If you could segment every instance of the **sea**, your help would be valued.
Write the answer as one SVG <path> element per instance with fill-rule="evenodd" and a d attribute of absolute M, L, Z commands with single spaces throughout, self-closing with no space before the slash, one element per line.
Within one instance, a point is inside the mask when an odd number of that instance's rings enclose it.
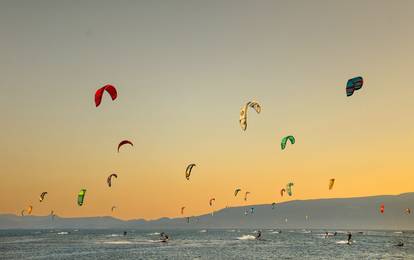
<path fill-rule="evenodd" d="M 352 231 L 352 244 L 347 243 L 347 230 L 277 230 L 269 229 L 261 230 L 262 235 L 260 240 L 256 240 L 257 230 L 235 229 L 208 230 L 204 229 L 190 230 L 128 230 L 125 236 L 123 230 L 83 230 L 70 229 L 66 230 L 0 230 L 0 259 L 414 259 L 414 232 L 394 231 Z M 164 231 L 170 238 L 168 242 L 161 242 L 159 234 Z M 402 242 L 405 246 L 396 246 Z"/>

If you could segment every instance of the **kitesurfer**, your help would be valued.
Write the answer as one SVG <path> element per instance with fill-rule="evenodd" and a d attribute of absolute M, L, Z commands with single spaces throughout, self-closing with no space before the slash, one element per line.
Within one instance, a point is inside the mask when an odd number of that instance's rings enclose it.
<path fill-rule="evenodd" d="M 399 241 L 397 245 L 395 246 L 401 247 L 405 246 L 404 245 L 403 241 Z"/>
<path fill-rule="evenodd" d="M 161 242 L 167 242 L 169 238 L 169 236 L 163 232 L 161 232 L 160 237 Z"/>
<path fill-rule="evenodd" d="M 257 232 L 256 238 L 254 239 L 258 240 L 262 239 L 261 238 L 262 233 L 261 232 L 259 229 Z"/>
<path fill-rule="evenodd" d="M 347 242 L 348 240 L 348 242 L 346 243 L 351 244 L 352 240 L 352 235 L 349 231 L 348 236 Z"/>

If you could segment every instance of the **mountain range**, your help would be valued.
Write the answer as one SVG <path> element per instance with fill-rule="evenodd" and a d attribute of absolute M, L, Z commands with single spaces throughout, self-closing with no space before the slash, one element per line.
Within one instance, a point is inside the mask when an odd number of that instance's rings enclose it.
<path fill-rule="evenodd" d="M 273 209 L 271 204 L 252 205 L 224 208 L 215 212 L 198 216 L 191 216 L 188 223 L 187 218 L 162 218 L 155 220 L 136 219 L 132 220 L 122 220 L 108 216 L 98 217 L 77 217 L 67 218 L 59 216 L 19 216 L 11 214 L 0 214 L 0 229 L 163 229 L 218 229 L 225 228 L 234 229 L 249 228 L 256 229 L 261 228 L 284 229 L 329 229 L 366 230 L 370 229 L 399 230 L 414 230 L 414 214 L 408 214 L 405 209 L 410 208 L 414 209 L 414 192 L 397 195 L 387 195 L 363 197 L 322 199 L 299 200 L 277 203 Z M 380 204 L 384 204 L 385 209 L 384 214 L 380 212 Z"/>

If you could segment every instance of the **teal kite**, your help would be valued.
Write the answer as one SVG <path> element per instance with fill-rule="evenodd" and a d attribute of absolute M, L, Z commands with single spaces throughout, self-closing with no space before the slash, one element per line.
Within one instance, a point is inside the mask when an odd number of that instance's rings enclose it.
<path fill-rule="evenodd" d="M 346 87 L 346 93 L 348 97 L 353 95 L 354 91 L 361 89 L 363 85 L 363 78 L 359 76 L 348 80 Z"/>

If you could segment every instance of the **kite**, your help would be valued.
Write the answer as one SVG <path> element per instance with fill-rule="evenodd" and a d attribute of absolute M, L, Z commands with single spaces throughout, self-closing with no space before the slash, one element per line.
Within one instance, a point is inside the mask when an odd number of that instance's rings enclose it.
<path fill-rule="evenodd" d="M 39 200 L 41 203 L 44 199 L 46 194 L 49 194 L 46 192 L 42 192 L 39 198 Z"/>
<path fill-rule="evenodd" d="M 286 145 L 288 141 L 289 140 L 291 144 L 295 144 L 295 139 L 292 135 L 288 135 L 290 136 L 283 137 L 281 143 L 281 148 L 283 151 L 286 147 Z"/>
<path fill-rule="evenodd" d="M 125 140 L 121 141 L 118 145 L 118 150 L 117 148 L 118 152 L 118 154 L 120 149 L 123 145 L 128 144 L 132 146 L 133 146 L 133 143 L 130 141 L 128 140 Z"/>
<path fill-rule="evenodd" d="M 329 180 L 329 190 L 331 190 L 333 188 L 335 180 L 334 178 L 333 178 Z"/>
<path fill-rule="evenodd" d="M 117 174 L 113 173 L 114 174 L 110 174 L 107 178 L 107 183 L 110 188 L 112 184 L 112 179 L 113 177 L 117 178 L 118 177 Z"/>
<path fill-rule="evenodd" d="M 193 167 L 197 165 L 193 163 L 191 164 L 189 164 L 186 169 L 185 174 L 186 179 L 189 180 Z"/>
<path fill-rule="evenodd" d="M 286 190 L 289 196 L 292 196 L 292 185 L 293 187 L 294 183 L 288 183 L 286 187 Z"/>
<path fill-rule="evenodd" d="M 282 188 L 280 192 L 280 193 L 283 198 L 284 192 L 285 192 L 287 191 L 283 188 Z"/>
<path fill-rule="evenodd" d="M 185 214 L 184 213 L 185 206 L 181 207 L 181 214 Z"/>
<path fill-rule="evenodd" d="M 211 198 L 209 201 L 209 205 L 212 206 L 213 204 L 213 200 L 215 203 L 215 198 Z"/>
<path fill-rule="evenodd" d="M 237 194 L 242 190 L 238 188 L 238 189 L 235 190 L 234 195 L 236 198 Z"/>
<path fill-rule="evenodd" d="M 247 112 L 249 107 L 253 108 L 258 114 L 261 112 L 261 108 L 260 104 L 255 101 L 250 101 L 246 103 L 244 107 L 241 108 L 240 113 L 240 117 L 239 122 L 242 129 L 244 132 L 247 128 Z"/>
<path fill-rule="evenodd" d="M 112 100 L 115 100 L 117 97 L 117 92 L 116 88 L 112 85 L 110 85 L 108 84 L 98 89 L 95 93 L 95 104 L 97 108 L 101 103 L 103 95 L 105 91 L 109 94 Z"/>
<path fill-rule="evenodd" d="M 247 201 L 247 197 L 249 193 L 250 195 L 250 192 L 248 191 L 246 192 L 245 193 L 244 200 Z"/>
<path fill-rule="evenodd" d="M 82 206 L 84 202 L 85 192 L 86 194 L 86 189 L 81 189 L 78 194 L 78 197 L 77 202 L 79 206 Z"/>
<path fill-rule="evenodd" d="M 363 78 L 359 76 L 348 80 L 346 87 L 346 94 L 348 97 L 353 95 L 354 91 L 361 89 L 363 85 Z"/>

